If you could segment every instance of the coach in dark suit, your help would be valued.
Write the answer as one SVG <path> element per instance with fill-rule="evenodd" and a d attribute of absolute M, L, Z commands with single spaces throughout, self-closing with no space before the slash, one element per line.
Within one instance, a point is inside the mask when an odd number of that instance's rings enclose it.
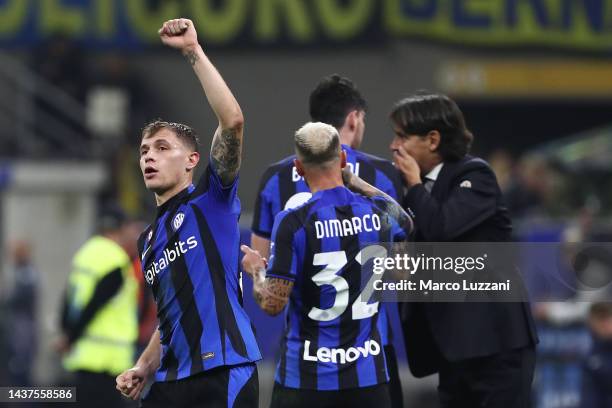
<path fill-rule="evenodd" d="M 396 104 L 391 114 L 395 136 L 391 145 L 395 165 L 402 174 L 408 187 L 403 204 L 414 212 L 416 231 L 415 240 L 422 242 L 476 242 L 509 241 L 512 226 L 494 173 L 484 160 L 468 155 L 473 138 L 466 127 L 463 115 L 456 103 L 446 96 L 435 94 L 418 94 L 402 100 Z M 418 377 L 439 373 L 439 394 L 442 407 L 474 408 L 479 407 L 496 408 L 500 407 L 525 408 L 530 406 L 530 391 L 535 363 L 535 346 L 537 339 L 528 303 L 431 303 L 402 304 L 403 327 L 409 364 L 413 374 Z"/>

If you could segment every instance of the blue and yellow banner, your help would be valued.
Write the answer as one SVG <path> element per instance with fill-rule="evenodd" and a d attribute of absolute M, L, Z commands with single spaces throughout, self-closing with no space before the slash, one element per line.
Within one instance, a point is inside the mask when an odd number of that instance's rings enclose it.
<path fill-rule="evenodd" d="M 385 2 L 383 19 L 386 31 L 391 37 L 401 37 L 413 35 L 472 45 L 515 46 L 544 46 L 567 49 L 599 51 L 612 51 L 612 0 L 387 0 Z"/>
<path fill-rule="evenodd" d="M 446 42 L 483 46 L 532 46 L 607 52 L 612 51 L 612 0 L 0 0 L 0 46 L 18 48 L 39 44 L 58 32 L 94 48 L 144 48 L 158 44 L 156 31 L 163 21 L 180 16 L 194 19 L 202 41 L 210 45 L 237 47 L 322 46 L 344 44 L 381 44 L 388 40 L 402 38 L 430 38 Z"/>

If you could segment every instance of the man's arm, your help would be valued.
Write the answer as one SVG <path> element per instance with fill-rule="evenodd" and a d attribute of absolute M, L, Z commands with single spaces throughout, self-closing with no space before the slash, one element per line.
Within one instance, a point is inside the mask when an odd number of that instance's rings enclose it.
<path fill-rule="evenodd" d="M 491 170 L 485 167 L 479 167 L 465 172 L 458 180 L 471 182 L 469 186 L 463 187 L 455 184 L 444 202 L 440 202 L 425 189 L 422 184 L 415 185 L 409 189 L 404 201 L 404 205 L 412 209 L 416 215 L 415 224 L 420 232 L 427 241 L 434 242 L 452 241 L 464 233 L 470 230 L 495 214 L 498 208 L 498 200 L 497 183 L 494 175 Z"/>
<path fill-rule="evenodd" d="M 164 44 L 180 49 L 183 54 L 192 66 L 200 82 L 208 101 L 216 116 L 219 123 L 214 135 L 211 148 L 211 158 L 213 166 L 224 185 L 230 185 L 236 179 L 240 167 L 243 133 L 244 118 L 240 107 L 232 93 L 219 73 L 204 52 L 197 39 L 197 33 L 191 20 L 185 19 L 176 19 L 165 22 L 159 33 Z"/>
<path fill-rule="evenodd" d="M 354 192 L 371 198 L 371 197 L 380 196 L 393 200 L 390 196 L 381 190 L 373 186 L 350 171 L 348 167 L 345 167 L 342 172 L 342 175 L 345 186 Z"/>
<path fill-rule="evenodd" d="M 270 238 L 274 220 L 274 213 L 272 209 L 272 204 L 270 197 L 266 192 L 267 183 L 272 174 L 276 174 L 276 171 L 271 171 L 272 167 L 268 167 L 263 175 L 258 188 L 251 229 L 252 230 L 251 239 L 251 245 L 254 250 L 258 251 L 266 260 L 269 259 L 271 240 Z"/>
<path fill-rule="evenodd" d="M 148 378 L 153 375 L 160 365 L 161 349 L 160 335 L 159 330 L 155 330 L 146 348 L 136 363 L 136 365 L 120 374 L 116 379 L 116 389 L 120 391 L 123 395 L 134 400 L 138 400 Z"/>
<path fill-rule="evenodd" d="M 261 256 L 265 259 L 269 259 L 270 251 L 270 245 L 271 241 L 268 239 L 260 236 L 252 232 L 251 237 L 251 246 L 253 250 L 258 251 Z"/>
<path fill-rule="evenodd" d="M 79 339 L 87 326 L 101 309 L 118 293 L 122 286 L 124 281 L 121 268 L 116 268 L 105 276 L 97 283 L 92 296 L 88 303 L 82 310 L 77 321 L 69 323 L 65 329 L 68 343 L 72 344 Z"/>
<path fill-rule="evenodd" d="M 161 346 L 160 333 L 158 328 L 152 335 L 150 341 L 138 360 L 135 366 L 143 367 L 148 375 L 152 375 L 159 368 L 161 361 Z"/>
<path fill-rule="evenodd" d="M 397 220 L 400 227 L 406 231 L 406 235 L 412 232 L 414 225 L 412 219 L 396 200 L 387 194 L 359 177 L 353 173 L 348 168 L 344 168 L 342 174 L 344 183 L 347 188 L 354 192 L 370 198 L 375 197 L 383 197 L 388 201 L 388 205 L 386 209 L 390 216 Z"/>
<path fill-rule="evenodd" d="M 267 264 L 264 258 L 258 252 L 253 250 L 244 244 L 241 249 L 245 255 L 242 261 L 242 269 L 250 275 L 253 281 L 253 294 L 254 298 L 260 307 L 268 314 L 274 316 L 279 314 L 283 309 L 287 303 L 294 285 L 293 281 L 286 279 L 271 277 L 266 277 L 266 268 Z"/>
<path fill-rule="evenodd" d="M 499 187 L 493 171 L 482 162 L 476 161 L 464 167 L 461 174 L 456 177 L 462 184 L 453 186 L 451 190 L 447 193 L 444 202 L 440 202 L 426 190 L 421 181 L 419 166 L 416 161 L 401 145 L 393 154 L 395 164 L 402 174 L 408 189 L 403 201 L 404 206 L 411 209 L 416 214 L 415 223 L 418 229 L 426 241 L 434 242 L 451 241 L 478 225 L 498 211 Z"/>
<path fill-rule="evenodd" d="M 104 276 L 96 285 L 92 296 L 86 305 L 83 306 L 76 320 L 71 320 L 69 314 L 70 304 L 71 300 L 69 299 L 67 293 L 64 297 L 62 307 L 61 325 L 62 333 L 59 339 L 55 342 L 54 347 L 58 352 L 63 353 L 68 352 L 72 346 L 82 335 L 89 324 L 97 314 L 119 291 L 123 283 L 123 278 L 121 268 L 117 268 Z"/>

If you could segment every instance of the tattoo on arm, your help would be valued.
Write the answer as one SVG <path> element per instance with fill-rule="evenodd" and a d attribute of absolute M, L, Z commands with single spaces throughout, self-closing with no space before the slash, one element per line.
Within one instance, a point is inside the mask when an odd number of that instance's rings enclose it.
<path fill-rule="evenodd" d="M 185 58 L 187 59 L 191 66 L 195 65 L 195 64 L 199 58 L 195 51 L 189 51 L 186 55 L 185 53 Z"/>
<path fill-rule="evenodd" d="M 398 221 L 399 226 L 407 233 L 405 234 L 411 234 L 414 228 L 414 223 L 412 219 L 408 214 L 395 200 L 391 200 L 388 209 L 389 214 Z"/>
<path fill-rule="evenodd" d="M 293 287 L 293 282 L 288 280 L 277 278 L 264 278 L 254 280 L 253 294 L 256 301 L 261 308 L 267 313 L 271 315 L 276 315 L 282 311 L 287 302 Z M 258 276 L 261 277 L 265 276 L 265 271 L 263 269 L 257 272 Z"/>
<path fill-rule="evenodd" d="M 356 175 L 352 175 L 350 178 L 350 183 L 346 186 L 352 191 L 370 198 L 375 197 L 383 197 L 390 203 L 385 207 L 390 216 L 397 220 L 400 226 L 409 234 L 413 231 L 414 224 L 412 219 L 404 209 L 391 197 L 383 191 L 368 183 Z"/>
<path fill-rule="evenodd" d="M 211 149 L 211 158 L 219 176 L 225 185 L 231 184 L 237 176 L 240 167 L 241 157 L 241 140 L 238 129 L 218 129 L 214 136 Z"/>
<path fill-rule="evenodd" d="M 392 198 L 382 191 L 366 182 L 366 181 L 362 179 L 357 176 L 354 176 L 351 184 L 349 188 L 353 191 L 359 194 L 363 195 L 367 197 L 381 196 L 390 199 Z"/>

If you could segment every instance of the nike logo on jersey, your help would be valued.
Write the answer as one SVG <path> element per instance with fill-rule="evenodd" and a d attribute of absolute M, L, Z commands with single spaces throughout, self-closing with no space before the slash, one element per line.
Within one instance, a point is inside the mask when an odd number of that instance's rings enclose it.
<path fill-rule="evenodd" d="M 147 253 L 151 248 L 151 246 L 147 247 L 143 252 L 141 257 L 141 261 L 143 261 Z"/>

